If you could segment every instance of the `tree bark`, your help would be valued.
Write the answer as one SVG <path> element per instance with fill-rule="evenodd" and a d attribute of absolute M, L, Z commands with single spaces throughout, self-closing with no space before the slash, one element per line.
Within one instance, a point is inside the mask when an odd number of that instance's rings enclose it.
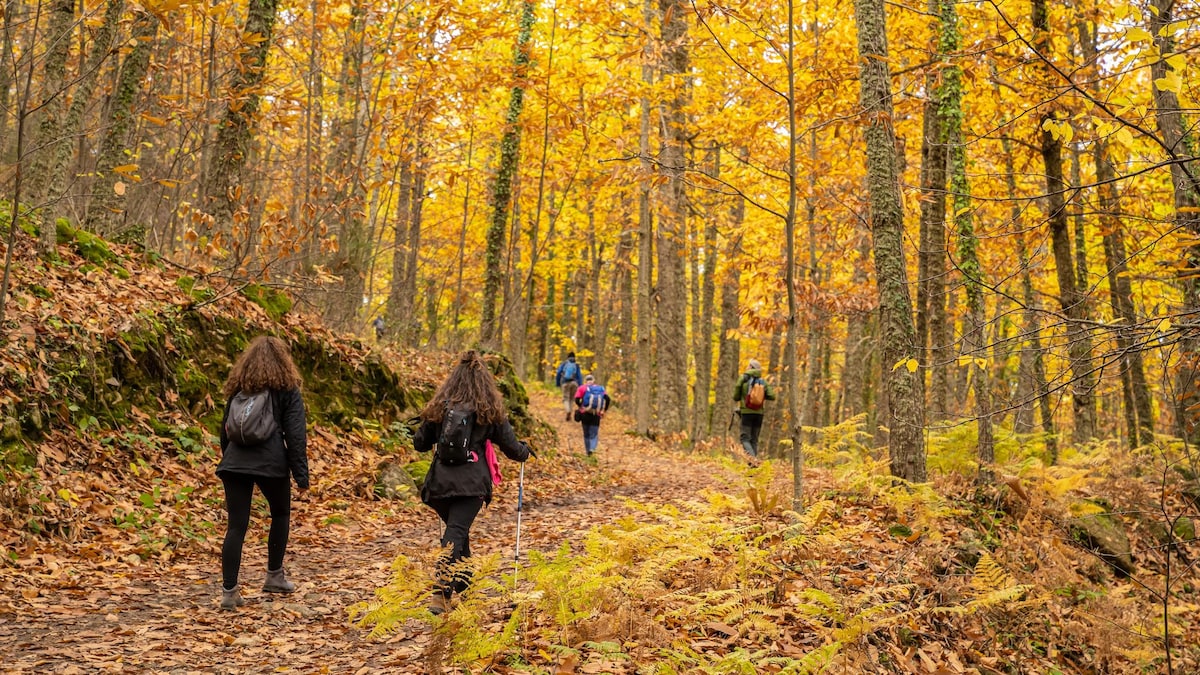
<path fill-rule="evenodd" d="M 1110 304 L 1116 317 L 1124 322 L 1116 331 L 1116 341 L 1120 356 L 1123 398 L 1126 419 L 1128 441 L 1131 447 L 1150 444 L 1154 441 L 1154 419 L 1151 396 L 1146 379 L 1142 350 L 1134 345 L 1136 339 L 1132 334 L 1139 321 L 1134 304 L 1131 282 L 1127 274 L 1126 255 L 1121 218 L 1122 206 L 1115 187 L 1117 174 L 1109 156 L 1107 139 L 1099 138 L 1093 144 L 1093 158 L 1096 169 L 1097 199 L 1110 295 Z M 1095 70 L 1098 66 L 1098 52 L 1095 34 L 1085 21 L 1079 21 L 1076 26 L 1086 67 Z"/>
<path fill-rule="evenodd" d="M 0 160 L 8 160 L 13 152 L 10 141 L 15 145 L 15 135 L 10 134 L 12 102 L 10 93 L 16 78 L 15 26 L 19 25 L 16 15 L 18 6 L 18 0 L 4 0 L 3 20 L 0 32 L 0 65 Z"/>
<path fill-rule="evenodd" d="M 91 198 L 84 220 L 86 228 L 105 236 L 112 236 L 124 224 L 125 216 L 124 206 L 126 185 L 122 176 L 114 173 L 113 169 L 128 162 L 125 154 L 129 141 L 129 132 L 134 124 L 134 103 L 138 96 L 149 65 L 154 42 L 160 22 L 153 14 L 139 10 L 134 19 L 131 41 L 135 43 L 121 65 L 119 77 L 110 103 L 106 130 L 98 157 Z"/>
<path fill-rule="evenodd" d="M 66 66 L 70 51 L 71 37 L 75 27 L 75 0 L 54 0 L 51 6 L 51 15 L 47 31 L 49 43 L 44 57 L 42 83 L 42 99 L 44 103 L 34 145 L 37 149 L 29 174 L 29 193 L 33 204 L 42 207 L 39 217 L 40 229 L 40 249 L 43 255 L 50 256 L 56 249 L 56 232 L 52 204 L 46 202 L 47 190 L 60 146 L 71 147 L 60 126 L 64 123 L 66 76 Z"/>
<path fill-rule="evenodd" d="M 1153 35 L 1159 58 L 1152 62 L 1151 75 L 1155 83 L 1153 93 L 1157 125 L 1161 139 L 1179 161 L 1170 163 L 1176 224 L 1193 237 L 1200 236 L 1200 171 L 1196 166 L 1197 142 L 1191 130 L 1194 123 L 1186 118 L 1181 108 L 1178 95 L 1169 87 L 1157 83 L 1169 75 L 1183 76 L 1167 59 L 1177 52 L 1172 32 L 1163 30 L 1178 19 L 1175 0 L 1151 0 L 1152 11 L 1148 12 L 1149 31 Z M 1183 298 L 1180 312 L 1189 325 L 1180 338 L 1180 357 L 1175 379 L 1175 408 L 1179 433 L 1192 443 L 1200 442 L 1200 335 L 1195 327 L 1195 318 L 1200 312 L 1200 245 L 1192 245 L 1185 252 L 1184 268 L 1180 273 Z"/>
<path fill-rule="evenodd" d="M 1046 104 L 1039 113 L 1040 147 L 1045 174 L 1047 214 L 1056 269 L 1060 304 L 1066 323 L 1065 333 L 1071 377 L 1071 388 L 1075 428 L 1073 438 L 1076 443 L 1084 443 L 1096 436 L 1096 411 L 1094 395 L 1095 378 L 1091 370 L 1091 335 L 1083 322 L 1087 319 L 1085 297 L 1078 286 L 1076 262 L 1073 256 L 1064 196 L 1067 186 L 1063 178 L 1062 143 L 1049 126 L 1059 124 L 1058 111 Z M 1034 46 L 1044 59 L 1053 58 L 1049 48 L 1049 25 L 1046 0 L 1032 0 L 1032 22 L 1035 33 Z"/>
<path fill-rule="evenodd" d="M 926 98 L 923 109 L 922 161 L 920 171 L 921 186 L 917 292 L 916 332 L 922 364 L 931 374 L 929 407 L 934 415 L 940 417 L 947 414 L 948 391 L 949 335 L 946 308 L 946 242 L 945 233 L 947 172 L 948 160 L 945 124 L 941 112 L 941 72 L 931 69 L 926 76 L 925 86 Z M 947 57 L 940 38 L 939 21 L 935 19 L 933 32 L 939 63 Z M 939 0 L 928 0 L 929 14 L 935 18 L 941 13 Z"/>
<path fill-rule="evenodd" d="M 688 141 L 686 110 L 690 96 L 689 54 L 687 41 L 689 6 L 684 0 L 660 0 L 661 24 L 661 63 L 665 100 L 662 109 L 662 147 L 660 153 L 661 167 L 667 179 L 662 188 L 661 215 L 656 239 L 658 276 L 656 324 L 657 346 L 657 427 L 668 434 L 687 430 L 688 390 L 687 330 L 685 252 L 688 203 L 685 180 L 686 166 L 685 148 Z"/>
<path fill-rule="evenodd" d="M 889 412 L 888 416 L 890 463 L 893 475 L 915 482 L 926 481 L 926 463 L 923 439 L 924 418 L 923 383 L 916 370 L 908 367 L 919 356 L 912 316 L 912 302 L 909 295 L 903 248 L 903 216 L 899 188 L 884 5 L 883 0 L 855 0 L 855 19 L 858 32 L 861 102 L 866 114 L 866 147 L 870 218 L 874 241 L 875 268 L 881 311 L 883 368 L 888 390 Z"/>
<path fill-rule="evenodd" d="M 959 267 L 966 285 L 967 310 L 963 343 L 964 351 L 972 360 L 967 366 L 975 399 L 979 469 L 978 479 L 982 482 L 990 482 L 995 458 L 991 413 L 990 381 L 985 336 L 983 270 L 977 253 L 978 239 L 975 234 L 972 213 L 973 208 L 967 171 L 967 157 L 962 128 L 963 120 L 963 70 L 955 61 L 944 69 L 939 116 L 944 121 L 950 162 L 950 180 L 954 218 L 957 227 Z M 953 54 L 959 52 L 961 40 L 955 0 L 940 0 L 941 32 L 940 45 L 942 53 Z"/>
<path fill-rule="evenodd" d="M 637 365 L 635 385 L 635 423 L 638 434 L 649 435 L 652 423 L 652 384 L 653 345 L 652 326 L 652 294 L 654 267 L 653 252 L 654 230 L 650 197 L 652 168 L 650 157 L 650 101 L 647 95 L 641 98 L 639 144 L 641 178 L 639 186 L 639 246 L 637 280 Z M 643 48 L 642 78 L 647 87 L 654 82 L 653 59 L 654 45 L 650 37 L 655 16 L 652 0 L 643 0 L 644 31 L 646 42 Z"/>
<path fill-rule="evenodd" d="M 229 90 L 229 102 L 219 128 L 204 190 L 207 211 L 212 217 L 212 225 L 216 232 L 231 233 L 236 215 L 241 209 L 243 171 L 248 157 L 260 101 L 259 89 L 264 79 L 268 54 L 272 42 L 278 0 L 250 0 L 242 33 L 244 45 Z"/>
<path fill-rule="evenodd" d="M 370 243 L 360 214 L 365 200 L 361 167 L 357 163 L 364 112 L 362 86 L 363 80 L 365 40 L 365 9 L 362 1 L 358 0 L 351 7 L 351 20 L 346 32 L 338 94 L 340 109 L 345 111 L 337 121 L 331 133 L 337 144 L 331 156 L 332 192 L 330 210 L 338 219 L 338 247 L 328 264 L 330 271 L 339 278 L 327 305 L 325 317 L 332 326 L 344 330 L 358 331 L 367 262 L 370 258 Z M 406 321 L 417 308 L 410 304 Z M 393 285 L 404 280 L 391 279 Z"/>
<path fill-rule="evenodd" d="M 711 203 L 704 210 L 703 222 L 699 228 L 702 238 L 703 261 L 701 262 L 697 251 L 697 267 L 696 271 L 698 290 L 696 302 L 697 310 L 693 324 L 693 334 L 695 361 L 695 376 L 693 392 L 693 415 L 692 438 L 697 441 L 706 439 L 712 434 L 713 407 L 713 348 L 715 281 L 717 259 L 718 213 L 717 204 Z M 711 147 L 706 169 L 709 175 L 715 178 L 719 177 L 721 166 L 721 145 Z"/>
<path fill-rule="evenodd" d="M 514 180 L 517 169 L 521 134 L 520 119 L 524 102 L 524 84 L 531 59 L 530 41 L 536 17 L 535 11 L 537 3 L 532 0 L 523 0 L 517 37 L 514 52 L 514 81 L 506 114 L 504 130 L 500 145 L 499 162 L 492 192 L 492 215 L 486 239 L 485 274 L 480 342 L 486 347 L 497 348 L 502 337 L 496 314 L 496 300 L 502 289 L 504 264 L 500 257 L 503 249 Z"/>

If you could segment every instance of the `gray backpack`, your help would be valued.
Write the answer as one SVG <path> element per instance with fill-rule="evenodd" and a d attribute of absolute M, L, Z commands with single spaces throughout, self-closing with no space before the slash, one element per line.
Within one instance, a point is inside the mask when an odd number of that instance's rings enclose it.
<path fill-rule="evenodd" d="M 273 398 L 268 388 L 254 393 L 239 392 L 232 400 L 225 425 L 226 437 L 244 448 L 262 445 L 279 433 L 279 426 L 276 420 L 273 408 Z"/>

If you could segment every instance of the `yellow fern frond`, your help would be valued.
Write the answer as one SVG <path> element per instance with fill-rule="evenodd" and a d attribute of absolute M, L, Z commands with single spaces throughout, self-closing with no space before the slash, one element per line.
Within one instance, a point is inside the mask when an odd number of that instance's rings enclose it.
<path fill-rule="evenodd" d="M 1006 589 L 1016 585 L 1008 574 L 994 559 L 990 554 L 985 552 L 981 556 L 975 568 L 975 573 L 972 577 L 970 584 L 972 589 L 982 594 Z"/>

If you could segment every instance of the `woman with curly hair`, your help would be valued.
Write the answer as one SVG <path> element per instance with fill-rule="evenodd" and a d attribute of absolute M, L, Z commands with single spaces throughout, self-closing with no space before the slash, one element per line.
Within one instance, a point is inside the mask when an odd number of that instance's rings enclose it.
<path fill-rule="evenodd" d="M 223 389 L 227 402 L 220 432 L 221 459 L 216 471 L 224 485 L 228 523 L 222 549 L 222 609 L 231 610 L 244 604 L 238 585 L 243 545 L 249 524 L 252 497 L 255 484 L 269 503 L 271 521 L 268 542 L 267 578 L 262 590 L 269 593 L 292 593 L 296 586 L 286 578 L 283 565 L 290 530 L 291 478 L 302 491 L 310 487 L 306 443 L 306 415 L 301 393 L 302 380 L 285 342 L 273 336 L 261 336 L 254 339 L 234 364 Z"/>
<path fill-rule="evenodd" d="M 528 445 L 518 441 L 507 417 L 507 409 L 492 374 L 478 353 L 472 350 L 466 352 L 419 416 L 422 422 L 414 438 L 414 448 L 422 453 L 438 446 L 421 490 L 422 501 L 436 512 L 446 527 L 440 543 L 449 549 L 438 562 L 438 586 L 431 600 L 430 611 L 436 615 L 446 611 L 455 592 L 462 593 L 470 583 L 469 573 L 458 562 L 470 557 L 470 529 L 481 508 L 492 499 L 492 478 L 487 459 L 487 440 L 512 460 L 523 463 L 532 453 Z"/>

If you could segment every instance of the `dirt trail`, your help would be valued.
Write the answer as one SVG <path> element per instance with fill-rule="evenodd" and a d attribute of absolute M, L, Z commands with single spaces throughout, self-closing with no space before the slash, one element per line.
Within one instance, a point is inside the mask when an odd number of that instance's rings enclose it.
<path fill-rule="evenodd" d="M 414 673 L 423 671 L 419 657 L 427 636 L 400 632 L 385 642 L 367 641 L 364 632 L 348 624 L 347 607 L 370 598 L 388 580 L 390 564 L 397 553 L 427 550 L 436 544 L 441 531 L 436 517 L 426 507 L 398 507 L 386 502 L 348 503 L 341 523 L 313 515 L 307 503 L 298 500 L 293 507 L 293 528 L 287 563 L 289 574 L 300 585 L 296 594 L 278 599 L 259 592 L 265 555 L 265 523 L 255 516 L 243 556 L 242 584 L 249 603 L 237 613 L 218 612 L 219 563 L 214 553 L 192 555 L 161 566 L 129 567 L 113 560 L 110 574 L 74 574 L 68 560 L 58 572 L 67 582 L 32 598 L 11 598 L 0 611 L 0 672 L 77 673 L 103 672 L 220 673 L 277 672 Z M 596 465 L 583 462 L 580 425 L 563 420 L 560 404 L 552 394 L 533 392 L 534 410 L 559 430 L 559 458 L 534 460 L 527 466 L 521 547 L 552 550 L 564 541 L 577 542 L 586 528 L 612 521 L 628 512 L 616 496 L 658 503 L 691 499 L 703 488 L 730 489 L 736 484 L 709 463 L 664 454 L 647 441 L 624 434 L 630 421 L 615 410 L 604 422 Z M 505 479 L 491 507 L 481 515 L 472 531 L 472 547 L 476 554 L 511 550 L 515 539 L 517 464 L 504 462 Z M 549 460 L 569 465 L 555 477 L 538 465 Z"/>

